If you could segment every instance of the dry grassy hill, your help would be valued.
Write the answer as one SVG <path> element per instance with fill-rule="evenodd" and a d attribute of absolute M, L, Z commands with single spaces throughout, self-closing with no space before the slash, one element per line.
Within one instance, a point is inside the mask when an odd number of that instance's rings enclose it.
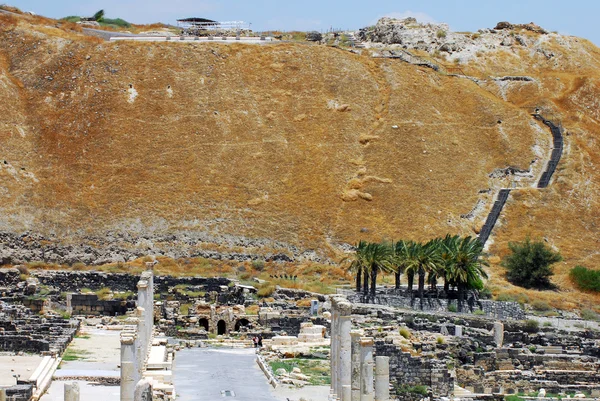
<path fill-rule="evenodd" d="M 527 75 L 536 79 L 531 82 L 472 80 L 447 76 L 395 60 L 376 59 L 329 47 L 300 44 L 240 45 L 177 43 L 108 43 L 84 36 L 69 27 L 0 15 L 0 226 L 4 262 L 41 259 L 69 263 L 81 260 L 90 264 L 158 252 L 173 257 L 200 255 L 231 257 L 254 255 L 293 260 L 335 260 L 345 245 L 363 239 L 424 239 L 449 233 L 475 235 L 483 223 L 497 188 L 509 185 L 511 179 L 489 174 L 510 166 L 532 172 L 520 185 L 530 185 L 541 173 L 552 143 L 548 129 L 530 116 L 526 107 L 541 104 L 557 113 L 567 130 L 566 151 L 552 185 L 546 190 L 526 189 L 513 192 L 490 247 L 494 263 L 506 252 L 508 241 L 521 239 L 528 234 L 546 239 L 566 257 L 556 280 L 566 292 L 572 289 L 566 275 L 575 263 L 597 268 L 599 228 L 598 109 L 600 50 L 584 40 L 555 36 L 538 45 L 553 51 L 553 56 L 523 48 L 487 53 L 463 66 L 469 76 Z M 589 297 L 564 293 L 548 295 L 555 304 L 568 298 L 579 304 Z M 499 267 L 491 266 L 496 293 L 506 286 Z"/>

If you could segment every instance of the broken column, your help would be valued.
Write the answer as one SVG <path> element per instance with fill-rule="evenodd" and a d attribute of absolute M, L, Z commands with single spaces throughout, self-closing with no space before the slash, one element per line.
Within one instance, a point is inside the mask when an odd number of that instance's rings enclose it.
<path fill-rule="evenodd" d="M 389 401 L 389 357 L 383 356 L 376 356 L 375 359 L 375 401 Z"/>
<path fill-rule="evenodd" d="M 134 397 L 135 387 L 140 378 L 138 377 L 139 371 L 139 362 L 136 357 L 136 337 L 134 332 L 128 331 L 123 331 L 121 334 L 121 360 L 120 383 L 120 401 L 133 401 Z"/>
<path fill-rule="evenodd" d="M 6 399 L 6 390 L 4 388 L 0 388 L 0 401 L 6 401 L 7 397 Z"/>
<path fill-rule="evenodd" d="M 351 387 L 351 339 L 350 335 L 351 327 L 351 311 L 352 307 L 345 297 L 337 295 L 331 297 L 331 303 L 332 307 L 331 314 L 331 382 L 332 396 L 343 401 L 350 401 Z M 349 386 L 345 391 L 343 386 Z"/>
<path fill-rule="evenodd" d="M 373 348 L 374 340 L 370 337 L 362 337 L 360 341 L 361 351 L 360 355 L 361 363 L 361 382 L 360 401 L 374 401 L 373 374 Z"/>
<path fill-rule="evenodd" d="M 153 397 L 152 386 L 148 379 L 142 379 L 136 384 L 134 394 L 134 401 L 152 401 Z"/>
<path fill-rule="evenodd" d="M 79 401 L 80 399 L 80 391 L 79 384 L 75 382 L 73 383 L 65 383 L 64 386 L 64 401 Z"/>
<path fill-rule="evenodd" d="M 460 325 L 455 325 L 455 336 L 458 337 L 462 337 L 463 329 L 464 328 Z"/>
<path fill-rule="evenodd" d="M 361 360 L 360 356 L 361 352 L 360 339 L 364 336 L 364 332 L 361 330 L 352 330 L 350 334 L 351 338 L 351 401 L 360 401 L 361 377 Z"/>
<path fill-rule="evenodd" d="M 503 345 L 504 331 L 504 327 L 503 323 L 498 321 L 494 323 L 493 333 L 494 335 L 494 340 L 498 348 L 502 347 Z"/>

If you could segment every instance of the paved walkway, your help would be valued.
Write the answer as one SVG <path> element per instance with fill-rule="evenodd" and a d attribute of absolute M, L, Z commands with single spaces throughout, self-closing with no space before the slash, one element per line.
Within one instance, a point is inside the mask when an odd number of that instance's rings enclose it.
<path fill-rule="evenodd" d="M 240 401 L 278 401 L 271 393 L 270 386 L 267 382 L 264 375 L 256 363 L 256 356 L 253 349 L 227 349 L 189 348 L 178 352 L 175 357 L 174 382 L 178 401 L 211 401 L 230 397 L 224 397 L 221 391 L 233 391 L 235 395 L 234 399 Z"/>

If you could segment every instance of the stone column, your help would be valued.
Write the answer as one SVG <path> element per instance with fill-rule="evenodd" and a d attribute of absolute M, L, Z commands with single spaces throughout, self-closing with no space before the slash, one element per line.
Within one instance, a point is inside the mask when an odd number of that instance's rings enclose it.
<path fill-rule="evenodd" d="M 331 380 L 331 386 L 333 393 L 333 398 L 337 398 L 339 394 L 337 387 L 338 360 L 337 347 L 338 343 L 337 338 L 337 327 L 338 317 L 337 304 L 335 301 L 335 296 L 331 298 L 331 303 L 332 307 L 331 312 L 330 337 L 330 348 Z"/>
<path fill-rule="evenodd" d="M 367 337 L 362 337 L 360 341 L 361 348 L 361 352 L 360 356 L 361 360 L 361 386 L 360 401 L 374 401 L 373 373 L 373 346 L 374 342 L 373 338 Z"/>
<path fill-rule="evenodd" d="M 498 348 L 500 348 L 503 346 L 504 330 L 504 326 L 502 322 L 499 321 L 494 323 L 493 333 L 495 342 Z"/>
<path fill-rule="evenodd" d="M 459 325 L 455 325 L 455 336 L 458 337 L 462 337 L 463 329 L 463 327 Z"/>
<path fill-rule="evenodd" d="M 5 401 L 7 400 L 6 395 L 6 390 L 4 388 L 0 388 L 0 401 Z"/>
<path fill-rule="evenodd" d="M 134 333 L 124 331 L 121 334 L 121 366 L 120 377 L 121 381 L 120 386 L 120 401 L 134 401 L 134 393 L 136 384 L 138 380 L 138 370 L 136 358 L 136 338 Z"/>
<path fill-rule="evenodd" d="M 351 335 L 350 337 L 351 327 L 351 304 L 347 302 L 343 302 L 338 305 L 341 316 L 338 319 L 339 337 L 340 341 L 339 348 L 339 359 L 338 376 L 339 388 L 343 389 L 346 385 L 350 391 L 351 387 Z M 348 398 L 345 398 L 343 390 L 341 393 L 341 401 L 351 401 L 350 396 L 350 392 L 348 392 Z"/>
<path fill-rule="evenodd" d="M 351 398 L 351 386 L 349 385 L 342 385 L 341 398 L 341 400 L 350 400 Z"/>
<path fill-rule="evenodd" d="M 152 401 L 153 395 L 151 383 L 148 379 L 142 379 L 136 384 L 134 394 L 134 401 Z"/>
<path fill-rule="evenodd" d="M 64 386 L 64 401 L 79 401 L 80 399 L 80 391 L 79 384 L 75 382 L 76 383 L 65 383 Z M 1 401 L 1 396 L 0 399 Z"/>
<path fill-rule="evenodd" d="M 137 328 L 138 342 L 138 348 L 137 353 L 141 366 L 145 365 L 147 359 L 147 355 L 149 346 L 149 340 L 147 337 L 145 309 L 139 306 L 136 309 L 136 316 L 138 320 Z"/>
<path fill-rule="evenodd" d="M 360 401 L 361 377 L 361 360 L 360 356 L 361 352 L 360 339 L 365 333 L 361 330 L 353 330 L 350 332 L 351 340 L 351 401 Z"/>
<path fill-rule="evenodd" d="M 375 356 L 375 401 L 389 401 L 389 357 L 383 356 Z"/>

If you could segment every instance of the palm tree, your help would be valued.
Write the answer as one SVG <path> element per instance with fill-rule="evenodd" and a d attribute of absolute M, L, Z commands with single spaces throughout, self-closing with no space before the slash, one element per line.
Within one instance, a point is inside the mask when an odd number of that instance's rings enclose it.
<path fill-rule="evenodd" d="M 409 281 L 409 289 L 412 295 L 412 280 L 416 273 L 418 276 L 418 294 L 420 301 L 421 309 L 423 308 L 423 304 L 425 280 L 426 273 L 434 270 L 437 268 L 438 260 L 436 250 L 436 245 L 435 241 L 431 241 L 425 244 L 423 244 L 414 242 L 410 244 L 407 263 L 406 266 L 406 271 Z"/>
<path fill-rule="evenodd" d="M 394 244 L 392 248 L 393 250 L 393 263 L 395 279 L 395 289 L 400 289 L 400 281 L 401 275 L 404 271 L 407 263 L 408 257 L 408 251 L 409 241 L 400 240 Z"/>
<path fill-rule="evenodd" d="M 342 263 L 349 260 L 349 270 L 356 273 L 356 292 L 361 292 L 361 280 L 364 266 L 363 259 L 365 247 L 367 246 L 367 242 L 361 240 L 356 246 L 353 254 L 342 259 Z"/>
<path fill-rule="evenodd" d="M 418 252 L 420 246 L 421 245 L 413 241 L 405 242 L 405 247 L 403 255 L 403 263 L 404 271 L 407 277 L 408 286 L 407 291 L 411 298 L 413 298 L 413 290 L 414 278 L 417 273 L 418 265 L 414 261 Z"/>
<path fill-rule="evenodd" d="M 371 280 L 370 287 L 370 296 L 373 300 L 375 297 L 377 276 L 379 271 L 392 271 L 392 250 L 389 244 L 383 243 L 368 243 L 365 247 L 364 251 L 363 262 L 364 262 L 363 269 L 366 267 L 370 275 Z"/>
<path fill-rule="evenodd" d="M 484 284 L 482 279 L 487 279 L 487 275 L 483 267 L 488 265 L 487 260 L 482 258 L 483 244 L 476 238 L 466 237 L 459 240 L 456 248 L 453 253 L 452 263 L 449 272 L 449 279 L 457 286 L 458 292 L 458 311 L 462 313 L 465 291 L 471 289 L 482 289 Z"/>
<path fill-rule="evenodd" d="M 450 272 L 453 264 L 454 258 L 460 243 L 461 239 L 459 235 L 450 236 L 448 233 L 444 238 L 439 241 L 439 246 L 438 250 L 439 254 L 439 258 L 442 265 L 444 284 L 444 291 L 447 295 L 449 292 L 450 285 L 453 284 L 450 279 Z"/>

